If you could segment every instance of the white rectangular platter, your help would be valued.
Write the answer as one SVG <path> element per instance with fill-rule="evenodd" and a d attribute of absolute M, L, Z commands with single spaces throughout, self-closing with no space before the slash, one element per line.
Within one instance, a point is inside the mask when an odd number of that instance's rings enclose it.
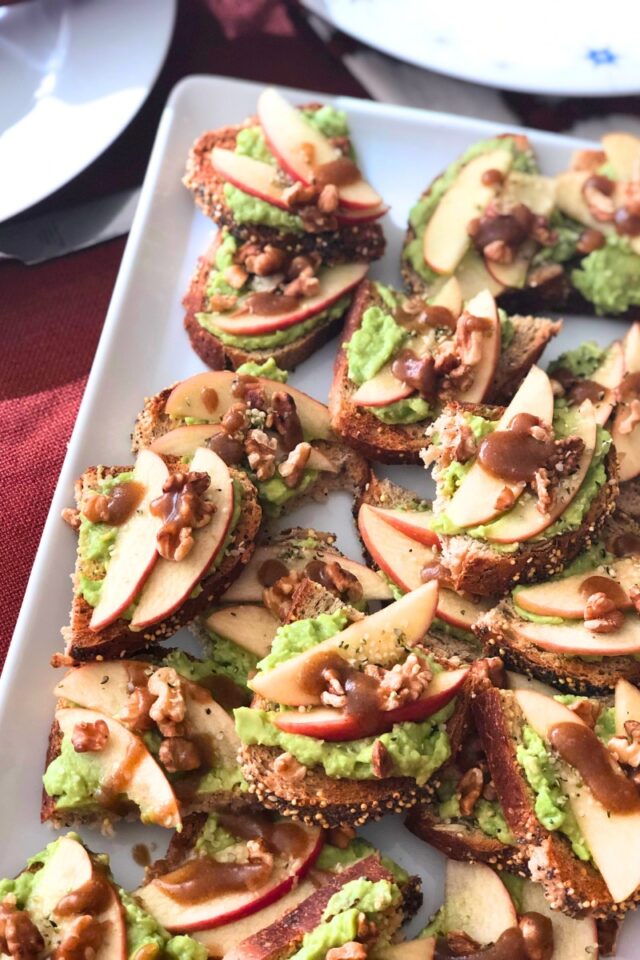
<path fill-rule="evenodd" d="M 195 76 L 182 81 L 173 91 L 162 118 L 140 200 L 89 381 L 47 521 L 0 686 L 0 802 L 1 814 L 0 877 L 17 874 L 27 857 L 41 849 L 54 835 L 39 822 L 41 779 L 53 706 L 54 674 L 49 665 L 50 656 L 62 647 L 60 628 L 66 623 L 71 600 L 70 576 L 75 559 L 75 535 L 60 519 L 61 510 L 72 502 L 73 481 L 90 464 L 130 463 L 129 434 L 144 397 L 203 368 L 192 352 L 182 325 L 181 299 L 197 259 L 212 236 L 213 225 L 197 209 L 181 181 L 189 145 L 203 131 L 238 122 L 254 112 L 259 85 L 216 77 Z M 347 110 L 361 167 L 392 208 L 383 222 L 388 244 L 385 259 L 372 267 L 371 276 L 400 286 L 399 256 L 408 210 L 425 186 L 471 143 L 502 131 L 500 125 L 341 97 L 333 98 L 300 91 L 283 91 L 296 103 L 319 99 Z M 425 907 L 411 929 L 416 932 L 442 901 L 442 857 L 405 830 L 399 817 L 388 819 L 363 831 L 382 848 L 424 879 Z M 162 855 L 168 839 L 167 831 L 123 823 L 109 839 L 87 829 L 82 834 L 92 848 L 110 853 L 116 878 L 131 889 L 142 874 L 132 859 L 132 845 L 145 842 L 156 856 Z M 338 547 L 353 558 L 361 556 L 352 521 L 350 497 L 338 493 L 325 504 L 306 507 L 286 517 L 282 525 L 302 524 L 338 533 Z M 589 337 L 605 344 L 625 332 L 624 322 L 571 316 L 544 361 Z M 326 402 L 336 344 L 334 340 L 304 364 L 290 382 Z M 544 172 L 555 173 L 566 167 L 572 150 L 588 143 L 528 130 Z M 618 958 L 628 960 L 640 956 L 640 918 L 632 917 L 625 923 Z M 417 468 L 391 468 L 393 478 L 427 496 L 429 491 L 426 474 Z M 187 643 L 190 635 L 184 630 L 178 641 Z"/>

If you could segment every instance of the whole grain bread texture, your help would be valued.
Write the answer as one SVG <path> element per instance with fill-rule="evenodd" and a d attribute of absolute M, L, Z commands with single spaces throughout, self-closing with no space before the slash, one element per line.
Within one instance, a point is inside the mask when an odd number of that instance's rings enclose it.
<path fill-rule="evenodd" d="M 540 824 L 535 813 L 535 796 L 528 784 L 516 757 L 516 750 L 521 738 L 524 719 L 512 694 L 508 691 L 488 687 L 478 692 L 473 704 L 473 714 L 502 810 L 509 827 L 526 852 L 528 866 L 532 879 L 541 883 L 551 906 L 573 916 L 592 915 L 597 918 L 619 917 L 634 906 L 640 894 L 622 903 L 614 903 L 601 875 L 591 863 L 582 861 L 575 856 L 567 839 L 558 832 L 550 832 Z"/>
<path fill-rule="evenodd" d="M 329 777 L 321 767 L 306 769 L 304 777 L 288 777 L 274 770 L 274 761 L 283 752 L 277 748 L 258 745 L 242 745 L 240 759 L 243 774 L 262 805 L 288 816 L 329 829 L 346 824 L 358 826 L 393 812 L 404 812 L 429 795 L 428 786 L 419 787 L 413 778 L 405 776 L 356 780 Z M 296 588 L 286 622 L 293 622 L 345 609 L 345 604 L 318 584 L 305 578 Z M 447 725 L 447 731 L 454 752 L 462 738 L 465 722 L 465 706 L 455 710 Z M 268 709 L 270 704 L 255 695 L 251 706 L 257 709 Z M 350 611 L 354 617 L 362 615 L 356 611 Z"/>
<path fill-rule="evenodd" d="M 373 282 L 366 279 L 360 283 L 351 305 L 334 365 L 334 372 L 329 397 L 329 407 L 332 427 L 345 441 L 369 459 L 384 463 L 419 463 L 421 450 L 429 444 L 424 432 L 430 421 L 421 421 L 411 424 L 385 424 L 369 410 L 354 403 L 352 398 L 358 388 L 348 376 L 349 361 L 345 346 L 359 328 L 365 311 L 373 306 L 385 306 Z M 561 322 L 543 318 L 516 315 L 511 318 L 513 325 L 513 338 L 501 355 L 486 403 L 503 404 L 510 400 L 531 367 L 539 358 L 547 344 L 560 330 Z"/>
<path fill-rule="evenodd" d="M 313 501 L 323 503 L 333 491 L 348 491 L 356 495 L 367 484 L 370 474 L 370 468 L 366 460 L 356 452 L 342 443 L 337 440 L 313 440 L 313 445 L 328 458 L 337 469 L 335 473 L 320 473 L 314 482 L 299 496 L 293 498 L 288 502 L 284 512 L 305 502 Z M 165 413 L 165 404 L 173 388 L 169 387 L 154 396 L 146 398 L 142 410 L 136 419 L 132 437 L 132 449 L 134 453 L 152 444 L 154 440 L 175 428 L 177 424 Z"/>
<path fill-rule="evenodd" d="M 77 660 L 93 660 L 100 657 L 109 659 L 129 655 L 159 641 L 168 639 L 216 601 L 228 588 L 240 574 L 252 555 L 262 516 L 255 488 L 244 472 L 230 468 L 231 476 L 241 491 L 242 505 L 238 522 L 220 564 L 199 583 L 201 589 L 198 595 L 190 598 L 171 616 L 141 631 L 132 631 L 127 621 L 121 618 L 97 632 L 90 629 L 93 608 L 79 592 L 80 577 L 84 575 L 90 579 L 102 579 L 104 568 L 92 561 L 84 561 L 78 551 L 75 571 L 73 575 L 74 589 L 69 625 L 62 629 L 66 654 Z M 129 466 L 91 467 L 82 474 L 75 486 L 76 511 L 81 512 L 83 503 L 95 492 L 99 481 L 132 470 Z M 170 470 L 176 470 L 178 461 L 166 459 Z"/>
<path fill-rule="evenodd" d="M 226 227 L 242 243 L 252 243 L 262 247 L 269 244 L 294 254 L 317 252 L 326 264 L 375 261 L 384 255 L 386 242 L 381 225 L 378 221 L 360 224 L 342 225 L 336 229 L 311 232 L 304 230 L 286 233 L 274 227 L 237 221 L 224 195 L 224 181 L 215 171 L 211 162 L 211 152 L 215 146 L 234 151 L 238 134 L 241 129 L 259 125 L 258 117 L 250 117 L 241 124 L 203 133 L 194 143 L 189 154 L 183 183 L 191 191 L 198 206 L 221 227 Z M 350 142 L 340 137 L 333 142 L 342 152 L 349 154 Z M 321 103 L 306 104 L 305 109 L 320 109 Z"/>
<path fill-rule="evenodd" d="M 251 361 L 261 364 L 273 357 L 280 369 L 293 370 L 339 332 L 344 317 L 325 318 L 307 333 L 287 344 L 263 349 L 249 349 L 225 344 L 199 322 L 197 313 L 207 312 L 208 302 L 206 291 L 209 274 L 214 264 L 218 243 L 215 239 L 204 255 L 200 258 L 183 301 L 185 309 L 184 326 L 193 349 L 206 365 L 215 370 L 234 369 L 246 362 Z"/>

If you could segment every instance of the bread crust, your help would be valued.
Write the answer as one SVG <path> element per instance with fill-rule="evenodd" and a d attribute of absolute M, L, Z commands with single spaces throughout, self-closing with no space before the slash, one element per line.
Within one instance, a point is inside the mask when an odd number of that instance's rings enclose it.
<path fill-rule="evenodd" d="M 348 358 L 345 347 L 360 326 L 365 309 L 379 302 L 373 281 L 365 279 L 360 284 L 351 305 L 334 365 L 334 372 L 328 402 L 333 430 L 353 447 L 369 459 L 384 463 L 420 463 L 420 451 L 429 444 L 424 432 L 430 421 L 423 421 L 413 424 L 385 424 L 368 410 L 353 403 L 352 398 L 357 388 L 348 375 Z M 487 403 L 501 403 L 509 401 L 532 365 L 537 361 L 549 340 L 560 332 L 561 322 L 517 316 L 512 318 L 514 325 L 514 338 L 511 345 L 502 353 Z"/>
<path fill-rule="evenodd" d="M 193 349 L 206 365 L 215 370 L 228 368 L 233 369 L 248 361 L 263 363 L 272 357 L 281 369 L 292 370 L 337 334 L 342 322 L 342 316 L 324 320 L 304 335 L 290 343 L 265 349 L 249 349 L 226 345 L 201 325 L 197 318 L 198 312 L 205 312 L 207 279 L 214 262 L 218 244 L 217 239 L 200 258 L 183 301 L 185 309 L 184 326 Z"/>
<path fill-rule="evenodd" d="M 159 641 L 166 640 L 206 609 L 222 595 L 240 574 L 252 555 L 262 516 L 255 489 L 244 472 L 233 469 L 229 471 L 242 488 L 242 511 L 231 542 L 220 565 L 212 574 L 200 581 L 201 591 L 197 597 L 188 599 L 173 615 L 142 631 L 132 631 L 127 621 L 120 618 L 99 632 L 92 631 L 89 627 L 94 608 L 80 595 L 75 593 L 72 602 L 69 626 L 62 629 L 66 653 L 79 661 L 96 659 L 99 655 L 107 660 L 128 655 Z M 92 467 L 85 472 L 76 484 L 76 504 L 79 509 L 84 492 L 95 488 L 98 476 L 98 468 Z M 116 475 L 132 468 L 120 466 L 109 468 L 108 475 Z M 79 577 L 81 564 L 78 556 L 75 579 Z"/>
<path fill-rule="evenodd" d="M 486 863 L 498 869 L 525 876 L 529 875 L 525 854 L 522 847 L 508 845 L 495 838 L 491 838 L 478 829 L 474 829 L 460 821 L 445 823 L 438 817 L 436 807 L 431 804 L 423 804 L 414 806 L 405 820 L 406 827 L 419 838 L 451 859 L 462 861 Z"/>

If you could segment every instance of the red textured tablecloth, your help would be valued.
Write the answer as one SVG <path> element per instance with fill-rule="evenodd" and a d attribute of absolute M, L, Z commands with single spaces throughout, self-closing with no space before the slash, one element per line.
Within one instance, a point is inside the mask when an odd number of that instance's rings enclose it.
<path fill-rule="evenodd" d="M 49 505 L 88 374 L 124 248 L 124 238 L 31 268 L 11 262 L 0 263 L 0 598 L 0 666 L 4 660 Z M 275 0 L 179 0 L 177 21 L 166 63 L 145 107 L 107 152 L 79 177 L 28 214 L 45 212 L 141 183 L 157 125 L 169 91 L 180 78 L 191 73 L 212 73 L 358 96 L 367 94 L 346 70 L 337 56 L 318 39 L 297 9 Z M 509 103 L 528 124 L 560 130 L 573 117 L 591 109 L 589 104 L 572 101 L 552 110 L 539 99 L 511 93 Z M 612 100 L 607 107 L 615 112 L 616 103 Z M 601 100 L 599 110 L 608 109 Z"/>

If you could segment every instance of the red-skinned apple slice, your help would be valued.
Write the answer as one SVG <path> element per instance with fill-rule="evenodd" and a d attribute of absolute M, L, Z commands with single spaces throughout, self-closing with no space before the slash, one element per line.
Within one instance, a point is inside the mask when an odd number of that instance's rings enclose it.
<path fill-rule="evenodd" d="M 381 947 L 379 951 L 376 947 L 376 956 L 377 960 L 434 960 L 436 947 L 436 937 L 421 937 L 419 939 L 392 944 Z"/>
<path fill-rule="evenodd" d="M 368 736 L 376 736 L 390 731 L 395 724 L 405 722 L 421 722 L 445 707 L 456 695 L 462 686 L 468 673 L 468 667 L 457 670 L 446 671 L 436 674 L 423 695 L 419 699 L 389 711 L 381 712 L 376 719 L 376 724 L 364 728 L 359 718 L 336 709 L 326 708 L 314 708 L 307 712 L 295 711 L 286 711 L 278 713 L 274 719 L 274 725 L 284 732 L 301 735 L 332 742 L 341 742 L 353 740 Z"/>
<path fill-rule="evenodd" d="M 640 422 L 628 430 L 628 411 L 620 404 L 616 411 L 612 428 L 612 435 L 619 461 L 619 478 L 621 482 L 633 479 L 640 474 Z M 632 375 L 640 373 L 640 323 L 636 322 L 631 326 L 624 339 L 623 343 L 625 363 L 625 373 Z"/>
<path fill-rule="evenodd" d="M 625 363 L 623 346 L 620 341 L 615 341 L 610 345 L 602 362 L 589 379 L 601 385 L 605 390 L 603 398 L 594 402 L 595 417 L 598 424 L 604 426 L 611 415 L 615 402 L 615 392 L 622 380 L 625 372 Z"/>
<path fill-rule="evenodd" d="M 274 544 L 257 547 L 252 557 L 240 576 L 222 597 L 224 603 L 262 603 L 264 587 L 260 579 L 259 572 L 263 565 L 271 560 L 282 560 L 289 571 L 302 571 L 310 561 L 316 559 L 327 562 L 335 560 L 350 573 L 357 577 L 363 589 L 364 600 L 392 600 L 392 594 L 388 586 L 380 576 L 362 564 L 322 548 L 301 548 L 294 552 L 279 544 Z"/>
<path fill-rule="evenodd" d="M 161 558 L 157 562 L 141 593 L 131 621 L 131 630 L 141 630 L 171 615 L 189 596 L 196 585 L 210 567 L 224 543 L 232 518 L 234 506 L 233 482 L 227 466 L 221 458 L 211 450 L 201 447 L 196 451 L 190 466 L 191 471 L 208 473 L 211 483 L 203 498 L 215 503 L 216 511 L 207 525 L 193 531 L 194 545 L 186 557 L 178 562 Z"/>
<path fill-rule="evenodd" d="M 504 174 L 510 169 L 512 159 L 508 150 L 497 149 L 480 155 L 464 165 L 438 204 L 425 229 L 423 240 L 423 256 L 426 264 L 438 274 L 452 274 L 467 251 L 471 242 L 467 229 L 469 222 L 479 216 L 496 194 L 499 184 L 484 184 L 481 177 L 489 170 L 496 170 Z"/>
<path fill-rule="evenodd" d="M 353 289 L 366 275 L 369 265 L 357 263 L 328 267 L 319 274 L 319 288 L 316 294 L 300 299 L 295 308 L 286 310 L 279 314 L 266 314 L 252 313 L 243 309 L 243 299 L 238 302 L 237 310 L 233 313 L 215 314 L 215 325 L 225 333 L 241 336 L 261 335 L 291 327 L 327 309 L 344 295 Z"/>
<path fill-rule="evenodd" d="M 169 417 L 178 420 L 188 417 L 204 420 L 218 424 L 229 408 L 237 399 L 233 394 L 233 385 L 237 380 L 237 375 L 231 371 L 207 371 L 180 382 L 174 387 L 165 404 L 165 412 Z M 294 387 L 264 378 L 257 378 L 259 385 L 269 399 L 274 393 L 285 392 L 294 399 L 306 439 L 331 439 L 332 435 L 327 407 L 318 401 Z"/>
<path fill-rule="evenodd" d="M 379 219 L 387 213 L 390 208 L 386 205 L 382 204 L 374 207 L 357 209 L 338 208 L 335 213 L 336 218 L 340 224 L 350 225 L 371 222 Z"/>
<path fill-rule="evenodd" d="M 497 281 L 487 269 L 483 258 L 475 248 L 470 248 L 461 261 L 456 269 L 455 277 L 459 282 L 463 300 L 467 301 L 483 290 L 488 290 L 494 297 L 498 297 L 505 290 L 505 286 Z"/>
<path fill-rule="evenodd" d="M 162 487 L 169 474 L 167 466 L 158 454 L 144 449 L 138 455 L 133 473 L 133 481 L 144 486 L 144 494 L 137 508 L 127 521 L 119 527 L 98 602 L 91 617 L 90 629 L 97 632 L 115 621 L 130 605 L 151 573 L 158 559 L 156 544 L 156 535 L 162 523 L 161 519 L 152 515 L 149 508 L 152 501 L 162 495 Z"/>
<path fill-rule="evenodd" d="M 575 770 L 567 764 L 558 760 L 562 767 L 559 777 L 581 833 L 590 849 L 595 865 L 599 870 L 615 902 L 622 902 L 633 894 L 640 885 L 640 813 L 632 812 L 623 814 L 607 810 L 598 802 Z M 558 723 L 582 723 L 576 714 L 554 700 L 533 692 L 517 691 L 514 694 L 528 724 L 547 742 L 549 728 Z"/>
<path fill-rule="evenodd" d="M 603 135 L 601 139 L 602 145 L 607 157 L 607 161 L 614 170 L 616 179 L 623 182 L 633 180 L 637 180 L 640 176 L 640 138 L 632 134 L 620 132 L 612 132 Z"/>
<path fill-rule="evenodd" d="M 537 503 L 532 494 L 518 499 L 515 505 L 502 519 L 498 529 L 486 537 L 489 541 L 502 544 L 520 542 L 530 539 L 544 531 L 566 510 L 580 489 L 592 461 L 595 449 L 597 424 L 593 415 L 593 405 L 586 400 L 580 408 L 581 418 L 577 423 L 573 433 L 584 441 L 584 449 L 575 472 L 561 480 L 556 490 L 551 508 L 545 514 L 538 510 Z"/>
<path fill-rule="evenodd" d="M 423 585 L 421 573 L 424 567 L 437 563 L 438 554 L 433 546 L 428 546 L 411 538 L 388 522 L 373 505 L 363 504 L 358 513 L 358 528 L 366 548 L 375 562 L 393 582 L 406 592 L 414 590 Z M 441 586 L 438 595 L 436 616 L 448 623 L 469 630 L 481 614 L 489 608 L 487 601 L 475 602 Z"/>
<path fill-rule="evenodd" d="M 462 528 L 488 523 L 500 515 L 500 510 L 496 508 L 496 503 L 506 486 L 517 500 L 525 488 L 523 483 L 508 483 L 488 472 L 476 461 L 472 466 L 449 503 L 446 510 L 448 516 L 455 525 Z M 548 376 L 538 366 L 533 366 L 525 378 L 497 425 L 496 429 L 501 430 L 507 429 L 511 421 L 518 413 L 529 413 L 535 415 L 545 424 L 551 425 L 553 417 L 553 392 Z"/>
<path fill-rule="evenodd" d="M 507 889 L 497 873 L 485 864 L 448 860 L 446 865 L 444 913 L 446 931 L 462 931 L 481 945 L 494 943 L 505 930 L 517 926 L 517 916 L 515 906 Z"/>
<path fill-rule="evenodd" d="M 162 456 L 191 457 L 198 448 L 204 446 L 214 433 L 219 432 L 222 428 L 217 424 L 208 423 L 206 424 L 192 424 L 179 427 L 162 434 L 155 439 L 148 449 Z"/>
<path fill-rule="evenodd" d="M 118 794 L 126 795 L 130 801 L 140 808 L 142 821 L 168 828 L 181 828 L 181 820 L 176 797 L 170 784 L 162 770 L 147 749 L 142 740 L 112 718 L 96 711 L 82 708 L 64 708 L 56 712 L 55 719 L 64 735 L 71 737 L 77 724 L 103 722 L 108 726 L 109 734 L 105 747 L 92 755 L 100 769 L 101 784 L 107 784 Z"/>
<path fill-rule="evenodd" d="M 626 372 L 633 373 L 640 372 L 640 322 L 637 321 L 632 324 L 624 338 L 623 343 L 624 359 Z"/>
<path fill-rule="evenodd" d="M 573 918 L 564 914 L 559 910 L 553 910 L 546 899 L 541 884 L 527 881 L 522 886 L 520 897 L 521 913 L 535 913 L 547 918 L 551 922 L 553 931 L 553 960 L 595 960 L 598 956 L 598 932 L 596 922 L 592 917 Z"/>
<path fill-rule="evenodd" d="M 512 627 L 519 638 L 549 652 L 568 654 L 572 656 L 628 656 L 640 653 L 640 622 L 636 616 L 631 615 L 626 617 L 621 627 L 612 633 L 598 634 L 588 631 L 583 624 L 577 623 L 558 625 L 549 625 L 525 621 L 519 621 Z"/>
<path fill-rule="evenodd" d="M 490 330 L 483 334 L 482 353 L 480 360 L 473 369 L 473 379 L 467 389 L 457 391 L 453 398 L 456 402 L 478 403 L 484 400 L 491 386 L 500 357 L 501 345 L 501 328 L 495 300 L 489 291 L 485 290 L 479 293 L 466 304 L 465 313 L 472 316 L 487 319 L 491 324 Z"/>
<path fill-rule="evenodd" d="M 261 659 L 268 654 L 274 637 L 280 623 L 265 607 L 253 604 L 228 604 L 210 614 L 204 622 L 207 628 L 242 647 Z"/>
<path fill-rule="evenodd" d="M 259 198 L 274 206 L 289 211 L 290 209 L 287 203 L 282 197 L 285 188 L 275 180 L 276 168 L 271 164 L 256 160 L 248 156 L 237 154 L 230 150 L 214 147 L 211 153 L 211 162 L 216 172 L 224 179 L 248 194 Z"/>
<path fill-rule="evenodd" d="M 370 505 L 371 510 L 387 523 L 411 539 L 428 546 L 439 547 L 439 538 L 430 527 L 433 517 L 431 509 L 423 510 L 415 510 L 395 508 L 388 508 Z"/>
<path fill-rule="evenodd" d="M 633 606 L 627 592 L 640 582 L 640 557 L 622 559 L 606 565 L 606 570 L 595 568 L 583 573 L 544 583 L 523 587 L 518 592 L 516 598 L 518 605 L 525 610 L 538 615 L 559 617 L 578 620 L 583 619 L 586 596 L 582 589 L 584 583 L 595 576 L 604 578 L 619 583 L 622 590 L 627 594 L 626 599 L 620 606 L 621 609 L 629 609 Z"/>
<path fill-rule="evenodd" d="M 626 736 L 625 723 L 628 721 L 640 722 L 640 690 L 628 681 L 622 678 L 617 681 L 615 692 L 615 698 L 614 702 L 616 734 L 620 736 Z"/>
<path fill-rule="evenodd" d="M 273 88 L 266 88 L 259 97 L 257 112 L 266 139 L 280 166 L 295 179 L 307 185 L 313 182 L 316 168 L 339 159 L 342 155 L 323 134 L 307 121 L 301 111 L 292 106 Z M 363 178 L 349 184 L 337 184 L 341 207 L 370 208 L 382 205 L 382 198 Z"/>
<path fill-rule="evenodd" d="M 306 840 L 301 850 L 291 859 L 281 856 L 275 858 L 273 871 L 266 883 L 256 889 L 248 889 L 215 895 L 206 900 L 199 897 L 197 902 L 189 903 L 177 901 L 162 888 L 170 878 L 181 873 L 183 868 L 152 881 L 138 890 L 136 895 L 144 907 L 163 926 L 171 932 L 187 932 L 208 929 L 229 923 L 260 910 L 283 897 L 294 887 L 297 879 L 305 875 L 318 857 L 324 843 L 323 834 L 319 828 L 303 824 L 296 824 L 297 829 L 306 834 Z"/>
<path fill-rule="evenodd" d="M 305 666 L 318 654 L 327 652 L 336 653 L 348 660 L 356 661 L 364 660 L 384 667 L 404 658 L 407 649 L 422 641 L 427 633 L 436 611 L 438 590 L 437 583 L 431 581 L 379 611 L 353 623 L 332 637 L 267 671 L 259 673 L 249 681 L 249 686 L 266 700 L 288 706 L 312 706 L 320 704 L 320 695 L 310 692 L 301 684 L 300 679 Z"/>

